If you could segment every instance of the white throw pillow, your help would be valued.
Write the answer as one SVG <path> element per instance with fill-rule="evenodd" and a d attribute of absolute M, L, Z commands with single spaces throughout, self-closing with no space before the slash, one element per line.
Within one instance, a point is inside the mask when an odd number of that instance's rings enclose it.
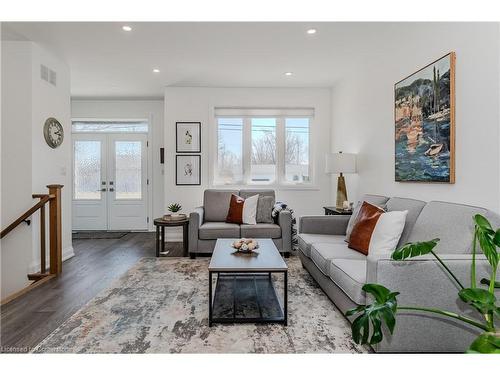
<path fill-rule="evenodd" d="M 245 199 L 243 207 L 242 218 L 242 222 L 245 224 L 250 224 L 255 225 L 256 223 L 257 206 L 258 202 L 259 195 L 258 194 L 252 196 Z"/>
<path fill-rule="evenodd" d="M 395 250 L 403 232 L 408 211 L 404 211 L 392 211 L 383 213 L 378 220 L 376 224 L 370 241 L 368 254 L 390 254 Z"/>
<path fill-rule="evenodd" d="M 346 236 L 345 241 L 349 243 L 350 236 L 356 222 L 356 219 L 361 207 L 362 203 L 361 201 L 357 201 L 355 206 L 354 206 L 352 214 L 348 222 L 347 228 L 346 231 Z"/>

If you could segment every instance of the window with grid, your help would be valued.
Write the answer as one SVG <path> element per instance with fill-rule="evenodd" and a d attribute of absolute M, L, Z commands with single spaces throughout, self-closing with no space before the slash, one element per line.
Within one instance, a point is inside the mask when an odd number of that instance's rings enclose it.
<path fill-rule="evenodd" d="M 314 113 L 313 109 L 271 109 L 215 108 L 217 149 L 216 160 L 213 166 L 213 185 L 293 185 L 310 184 L 312 180 L 311 172 L 310 137 L 311 124 Z"/>

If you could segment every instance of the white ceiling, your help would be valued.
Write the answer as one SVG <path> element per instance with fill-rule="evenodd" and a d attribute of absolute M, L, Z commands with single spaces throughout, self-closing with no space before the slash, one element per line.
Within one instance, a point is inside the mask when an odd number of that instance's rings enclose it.
<path fill-rule="evenodd" d="M 331 87 L 341 75 L 342 71 L 371 51 L 384 51 L 381 40 L 389 46 L 391 37 L 395 35 L 395 24 L 367 23 L 147 23 L 105 22 L 101 23 L 3 23 L 2 38 L 25 38 L 44 45 L 67 62 L 71 70 L 71 89 L 73 97 L 163 97 L 163 87 L 169 86 L 260 87 Z M 317 34 L 309 35 L 305 31 L 312 27 L 317 29 Z M 133 29 L 130 33 L 122 30 L 122 25 L 130 25 Z M 288 71 L 294 72 L 290 78 L 283 74 Z M 162 72 L 154 74 L 152 68 L 159 68 Z"/>

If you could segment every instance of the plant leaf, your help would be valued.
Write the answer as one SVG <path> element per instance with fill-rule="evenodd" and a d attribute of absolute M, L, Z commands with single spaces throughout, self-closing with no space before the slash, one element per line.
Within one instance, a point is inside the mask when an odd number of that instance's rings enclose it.
<path fill-rule="evenodd" d="M 403 260 L 414 257 L 430 253 L 439 241 L 439 237 L 430 241 L 418 242 L 410 243 L 406 244 L 401 248 L 394 251 L 391 256 L 393 260 Z"/>
<path fill-rule="evenodd" d="M 399 293 L 393 292 L 381 285 L 377 284 L 365 284 L 362 289 L 367 293 L 372 295 L 376 301 L 371 304 L 359 306 L 346 312 L 346 316 L 362 313 L 352 322 L 352 333 L 353 339 L 356 343 L 364 344 L 368 343 L 372 345 L 381 342 L 383 338 L 382 325 L 384 321 L 392 335 L 396 324 L 395 313 L 397 309 L 397 302 L 396 297 Z M 370 327 L 371 329 L 371 338 L 370 335 Z"/>
<path fill-rule="evenodd" d="M 358 317 L 353 321 L 352 325 L 352 329 L 353 339 L 356 343 L 360 343 L 365 344 L 368 342 L 369 326 L 369 320 L 368 315 L 364 314 Z"/>
<path fill-rule="evenodd" d="M 459 293 L 459 295 L 463 301 L 468 302 L 472 301 L 476 301 L 484 303 L 495 303 L 496 299 L 495 295 L 484 289 L 480 288 L 468 288 L 462 289 Z"/>
<path fill-rule="evenodd" d="M 385 309 L 381 311 L 381 313 L 383 316 L 387 326 L 391 334 L 395 331 L 394 330 L 396 322 L 395 315 L 395 311 L 389 311 Z"/>
<path fill-rule="evenodd" d="M 493 238 L 493 241 L 497 247 L 500 247 L 500 229 L 497 229 Z"/>
<path fill-rule="evenodd" d="M 382 303 L 386 300 L 388 295 L 391 293 L 390 290 L 381 285 L 375 284 L 365 284 L 362 288 L 366 293 L 372 294 L 378 303 Z"/>
<path fill-rule="evenodd" d="M 471 344 L 467 353 L 472 353 L 493 354 L 500 354 L 500 337 L 498 332 L 496 333 L 491 332 L 487 332 L 478 336 Z"/>
<path fill-rule="evenodd" d="M 383 338 L 382 327 L 382 321 L 372 315 L 370 315 L 370 321 L 372 324 L 373 332 L 372 337 L 370 341 L 370 344 L 375 344 L 381 342 Z"/>
<path fill-rule="evenodd" d="M 478 238 L 481 249 L 493 269 L 496 269 L 498 264 L 498 254 L 496 249 L 496 245 L 494 244 L 491 236 L 478 231 Z"/>
<path fill-rule="evenodd" d="M 500 241 L 500 233 L 497 238 L 497 232 L 493 231 L 489 222 L 484 216 L 478 214 L 474 216 L 476 237 L 477 237 L 481 249 L 493 269 L 496 270 L 500 259 L 500 255 L 497 251 L 498 241 Z"/>
<path fill-rule="evenodd" d="M 483 229 L 487 229 L 492 230 L 491 224 L 489 222 L 485 217 L 479 214 L 477 214 L 473 216 L 473 219 L 476 225 L 477 226 Z"/>
<path fill-rule="evenodd" d="M 470 304 L 476 308 L 480 313 L 484 314 L 493 312 L 500 315 L 500 309 L 495 305 L 496 299 L 495 295 L 484 289 L 478 288 L 467 288 L 463 289 L 458 293 L 460 298 L 465 302 Z"/>
<path fill-rule="evenodd" d="M 364 305 L 360 305 L 355 308 L 351 309 L 347 311 L 346 311 L 345 315 L 348 316 L 353 315 L 365 309 L 365 307 Z"/>
<path fill-rule="evenodd" d="M 180 204 L 176 203 L 172 203 L 166 208 L 170 211 L 174 213 L 175 213 L 181 210 L 182 208 L 182 206 Z"/>

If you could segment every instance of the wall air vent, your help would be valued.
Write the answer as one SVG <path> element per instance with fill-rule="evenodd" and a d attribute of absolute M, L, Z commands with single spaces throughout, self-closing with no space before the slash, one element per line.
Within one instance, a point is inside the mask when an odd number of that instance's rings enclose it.
<path fill-rule="evenodd" d="M 57 82 L 57 76 L 56 72 L 50 69 L 49 70 L 49 83 L 50 83 L 55 86 L 56 86 Z"/>
<path fill-rule="evenodd" d="M 41 79 L 55 86 L 57 85 L 57 73 L 53 70 L 42 64 L 40 66 L 40 73 Z"/>
<path fill-rule="evenodd" d="M 42 64 L 41 66 L 40 64 L 41 79 L 48 82 L 49 80 L 49 71 L 48 67 Z"/>

